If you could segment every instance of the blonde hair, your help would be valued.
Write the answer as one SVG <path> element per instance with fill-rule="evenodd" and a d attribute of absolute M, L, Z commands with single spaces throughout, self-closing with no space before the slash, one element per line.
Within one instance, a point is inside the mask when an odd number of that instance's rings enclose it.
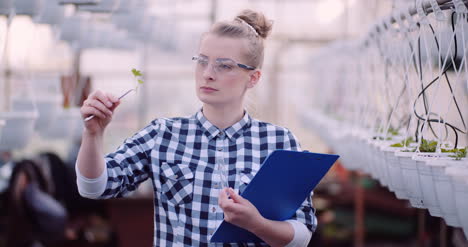
<path fill-rule="evenodd" d="M 273 22 L 267 19 L 262 13 L 247 9 L 242 11 L 231 21 L 226 21 L 218 22 L 213 25 L 208 33 L 217 35 L 222 37 L 239 38 L 244 38 L 248 40 L 248 51 L 245 55 L 248 61 L 248 65 L 258 68 L 262 68 L 264 57 L 264 39 L 266 39 L 272 28 Z"/>

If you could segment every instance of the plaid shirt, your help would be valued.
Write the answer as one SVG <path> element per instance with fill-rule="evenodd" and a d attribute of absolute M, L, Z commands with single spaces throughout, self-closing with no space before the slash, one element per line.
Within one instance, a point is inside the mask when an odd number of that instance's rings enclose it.
<path fill-rule="evenodd" d="M 132 137 L 127 139 L 116 151 L 106 156 L 108 178 L 106 188 L 101 198 L 121 197 L 136 189 L 140 183 L 151 178 L 154 191 L 154 246 L 215 246 L 209 240 L 217 227 L 222 222 L 224 215 L 218 204 L 218 197 L 221 186 L 221 174 L 216 164 L 228 165 L 228 184 L 241 194 L 246 186 L 258 171 L 265 158 L 275 149 L 299 150 L 300 148 L 293 134 L 287 129 L 253 119 L 246 113 L 241 120 L 228 128 L 220 130 L 208 121 L 200 110 L 191 117 L 185 118 L 157 119 Z M 304 223 L 310 231 L 314 232 L 317 223 L 310 198 L 307 198 L 292 218 Z M 232 243 L 223 246 L 246 246 L 241 243 Z M 262 246 L 266 244 L 247 244 L 251 246 Z"/>

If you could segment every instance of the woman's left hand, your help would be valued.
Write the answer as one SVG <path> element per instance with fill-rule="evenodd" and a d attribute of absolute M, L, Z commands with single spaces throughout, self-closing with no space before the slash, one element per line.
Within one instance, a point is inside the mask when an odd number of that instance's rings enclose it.
<path fill-rule="evenodd" d="M 230 223 L 250 231 L 253 232 L 260 227 L 261 227 L 265 219 L 259 212 L 255 206 L 246 199 L 237 194 L 232 188 L 224 188 L 220 193 L 218 203 L 221 208 L 224 212 L 224 220 Z"/>

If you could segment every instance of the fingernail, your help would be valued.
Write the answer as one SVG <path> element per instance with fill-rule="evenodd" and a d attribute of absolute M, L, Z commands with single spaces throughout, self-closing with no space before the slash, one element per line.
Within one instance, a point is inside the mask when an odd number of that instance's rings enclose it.
<path fill-rule="evenodd" d="M 109 101 L 107 101 L 106 104 L 109 108 L 110 107 L 112 106 L 112 103 Z"/>

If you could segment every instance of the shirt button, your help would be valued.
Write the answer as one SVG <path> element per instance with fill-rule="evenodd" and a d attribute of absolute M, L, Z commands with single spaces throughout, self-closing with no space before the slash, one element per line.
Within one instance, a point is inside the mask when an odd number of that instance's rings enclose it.
<path fill-rule="evenodd" d="M 216 188 L 219 188 L 219 186 L 220 185 L 216 184 L 215 183 L 214 188 L 218 189 Z"/>
<path fill-rule="evenodd" d="M 211 235 L 213 235 L 214 231 L 212 230 L 210 230 L 209 233 Z"/>
<path fill-rule="evenodd" d="M 223 151 L 223 149 L 224 148 L 220 147 L 216 149 L 219 151 Z"/>
<path fill-rule="evenodd" d="M 220 131 L 222 132 L 219 132 L 218 136 L 221 137 L 225 136 L 224 135 L 224 132 Z"/>
<path fill-rule="evenodd" d="M 213 213 L 216 212 L 216 208 L 214 207 L 212 207 L 212 211 Z"/>

